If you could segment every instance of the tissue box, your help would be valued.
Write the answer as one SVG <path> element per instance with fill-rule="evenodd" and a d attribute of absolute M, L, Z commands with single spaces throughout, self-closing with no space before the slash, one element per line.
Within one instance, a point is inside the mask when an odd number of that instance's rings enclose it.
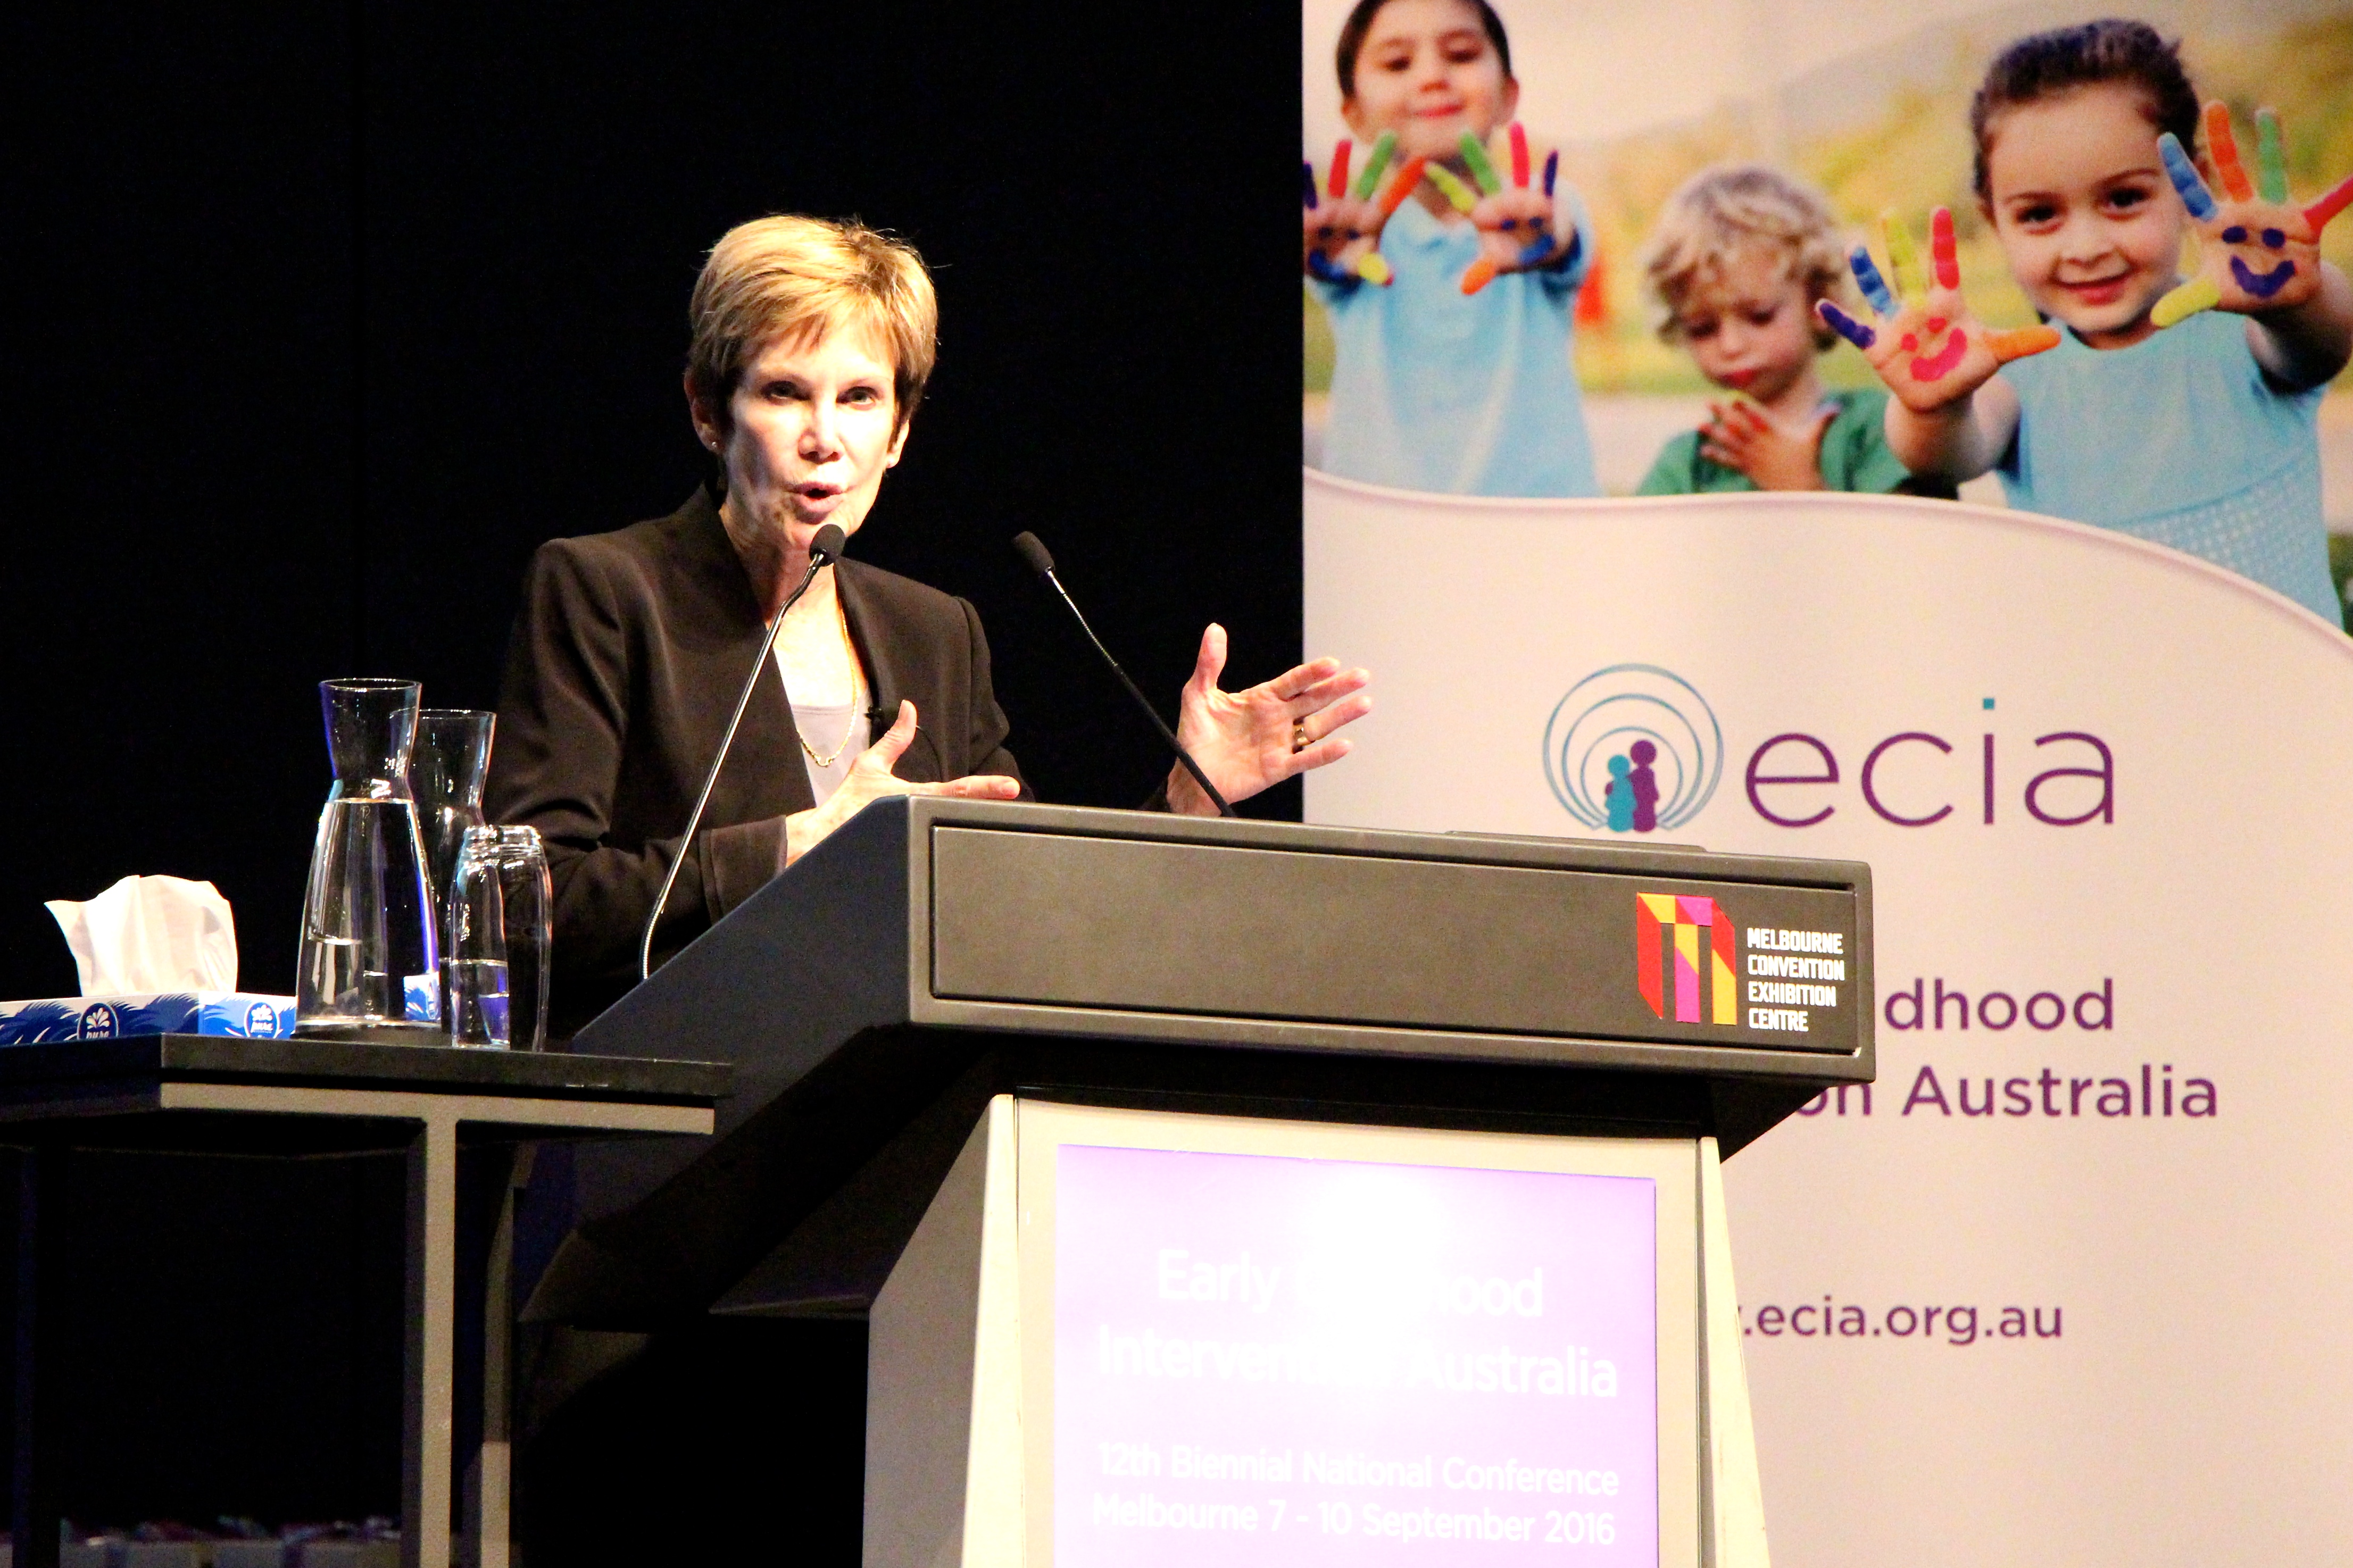
<path fill-rule="evenodd" d="M 0 1047 L 165 1033 L 196 1034 L 259 1037 L 290 1037 L 295 1025 L 295 998 L 237 993 L 202 992 L 141 995 L 115 995 L 0 1002 Z"/>

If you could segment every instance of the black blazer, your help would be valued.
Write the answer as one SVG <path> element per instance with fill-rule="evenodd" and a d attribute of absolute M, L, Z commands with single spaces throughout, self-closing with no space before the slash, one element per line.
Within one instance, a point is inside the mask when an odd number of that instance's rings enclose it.
<path fill-rule="evenodd" d="M 638 940 L 747 670 L 767 634 L 751 583 L 707 494 L 700 491 L 674 514 L 612 532 L 549 542 L 533 555 L 511 643 L 485 804 L 491 821 L 537 826 L 545 841 L 554 890 L 550 1036 L 565 1039 L 636 983 Z M 896 772 L 912 782 L 937 782 L 973 773 L 1020 774 L 1005 743 L 1009 725 L 991 689 L 988 648 L 970 603 L 851 559 L 833 567 L 849 628 L 871 692 L 872 732 L 887 729 L 902 697 L 917 704 L 919 731 Z M 778 868 L 786 815 L 814 805 L 786 691 L 780 678 L 757 687 L 655 936 L 658 963 L 764 886 Z"/>

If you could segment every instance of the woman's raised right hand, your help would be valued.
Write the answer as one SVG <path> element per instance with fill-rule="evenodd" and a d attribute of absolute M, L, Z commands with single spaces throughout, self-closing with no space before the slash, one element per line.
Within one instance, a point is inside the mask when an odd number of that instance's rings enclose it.
<path fill-rule="evenodd" d="M 942 783 L 914 783 L 898 779 L 892 771 L 917 732 L 917 713 L 913 702 L 902 700 L 893 724 L 856 760 L 849 774 L 831 797 L 816 808 L 789 815 L 786 820 L 786 863 L 790 864 L 871 802 L 887 796 L 918 795 L 1013 801 L 1021 793 L 1018 781 L 1001 775 L 971 775 Z"/>

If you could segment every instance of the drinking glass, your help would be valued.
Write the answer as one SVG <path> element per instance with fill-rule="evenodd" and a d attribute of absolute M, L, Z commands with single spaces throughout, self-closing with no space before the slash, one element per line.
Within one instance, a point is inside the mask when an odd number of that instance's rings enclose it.
<path fill-rule="evenodd" d="M 420 710 L 409 778 L 428 868 L 428 885 L 438 897 L 449 889 L 464 830 L 485 824 L 481 798 L 493 738 L 495 713 L 482 710 L 430 709 Z"/>
<path fill-rule="evenodd" d="M 297 1035 L 388 1043 L 429 1044 L 439 1020 L 437 921 L 407 772 L 417 730 L 420 689 L 417 682 L 385 679 L 339 679 L 321 683 L 322 708 L 334 778 L 320 821 L 309 878 L 298 963 Z"/>
<path fill-rule="evenodd" d="M 470 827 L 463 835 L 447 901 L 446 972 L 448 1032 L 451 1044 L 461 1047 L 539 1050 L 544 1040 L 553 888 L 542 842 L 533 827 Z"/>

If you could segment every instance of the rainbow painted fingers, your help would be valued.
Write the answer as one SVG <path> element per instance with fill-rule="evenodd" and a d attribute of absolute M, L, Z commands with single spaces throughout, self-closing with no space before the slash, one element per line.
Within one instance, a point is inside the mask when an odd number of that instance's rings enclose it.
<path fill-rule="evenodd" d="M 2200 273 L 2160 298 L 2151 310 L 2152 322 L 2163 329 L 2211 308 L 2242 313 L 2295 307 L 2312 299 L 2320 289 L 2318 244 L 2321 230 L 2353 200 L 2353 176 L 2302 209 L 2290 203 L 2284 140 L 2276 114 L 2267 108 L 2257 111 L 2257 178 L 2249 180 L 2226 105 L 2211 101 L 2204 108 L 2202 128 L 2211 163 L 2222 186 L 2223 199 L 2219 201 L 2178 139 L 2168 132 L 2158 138 L 2164 168 L 2202 237 Z"/>
<path fill-rule="evenodd" d="M 1893 392 L 1910 407 L 1925 412 L 1973 392 L 2002 363 L 2058 346 L 2057 331 L 2042 326 L 2008 331 L 1989 331 L 1969 315 L 1961 296 L 1957 241 L 1950 210 L 1939 207 L 1930 216 L 1930 272 L 1926 272 L 1909 230 L 1892 215 L 1883 220 L 1883 236 L 1894 282 L 1882 273 L 1865 246 L 1856 245 L 1849 260 L 1858 286 L 1878 320 L 1877 325 L 1856 319 L 1829 300 L 1817 303 L 1819 318 L 1862 352 Z"/>
<path fill-rule="evenodd" d="M 1508 130 L 1511 180 L 1507 184 L 1482 141 L 1466 132 L 1458 148 L 1471 184 L 1442 163 L 1414 157 L 1398 165 L 1377 202 L 1372 196 L 1395 153 L 1395 134 L 1384 132 L 1352 185 L 1348 174 L 1353 144 L 1347 138 L 1337 142 L 1326 181 L 1319 184 L 1313 163 L 1303 162 L 1303 254 L 1305 272 L 1325 282 L 1350 286 L 1360 280 L 1387 285 L 1394 276 L 1377 249 L 1379 234 L 1390 216 L 1425 178 L 1478 228 L 1482 253 L 1459 280 L 1462 294 L 1476 294 L 1499 274 L 1557 264 L 1575 247 L 1573 225 L 1564 233 L 1554 210 L 1559 153 L 1552 151 L 1545 160 L 1538 194 L 1525 129 L 1515 121 Z"/>
<path fill-rule="evenodd" d="M 1567 251 L 1573 236 L 1559 232 L 1554 199 L 1558 168 L 1558 151 L 1549 153 L 1544 163 L 1540 192 L 1532 187 L 1532 159 L 1524 126 L 1515 121 L 1507 130 L 1512 179 L 1507 186 L 1484 144 L 1475 134 L 1465 132 L 1459 142 L 1461 160 L 1478 186 L 1475 193 L 1443 165 L 1430 164 L 1428 175 L 1447 199 L 1479 228 L 1482 255 L 1464 271 L 1459 286 L 1465 295 L 1476 294 L 1499 274 L 1552 265 Z"/>
<path fill-rule="evenodd" d="M 1377 247 L 1380 232 L 1397 208 L 1422 180 L 1423 160 L 1411 159 L 1399 165 L 1377 201 L 1373 197 L 1395 155 L 1396 136 L 1385 132 L 1374 143 L 1352 184 L 1348 171 L 1354 144 L 1345 138 L 1336 144 L 1326 184 L 1320 192 L 1314 164 L 1303 162 L 1303 253 L 1305 272 L 1324 281 L 1352 286 L 1360 280 L 1386 286 L 1393 276 Z"/>

